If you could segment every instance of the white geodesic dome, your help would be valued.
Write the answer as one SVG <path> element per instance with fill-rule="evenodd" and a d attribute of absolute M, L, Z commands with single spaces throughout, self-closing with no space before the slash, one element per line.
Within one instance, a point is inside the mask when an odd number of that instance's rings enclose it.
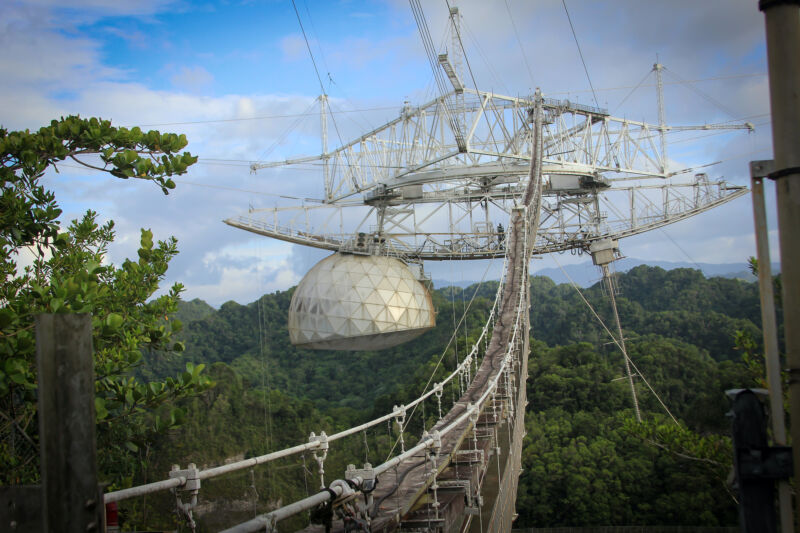
<path fill-rule="evenodd" d="M 316 264 L 300 282 L 295 291 L 289 308 L 288 327 L 292 344 L 315 349 L 344 350 L 377 350 L 397 345 L 417 337 L 435 325 L 435 315 L 430 294 L 424 285 L 416 279 L 405 263 L 395 258 L 335 253 Z"/>

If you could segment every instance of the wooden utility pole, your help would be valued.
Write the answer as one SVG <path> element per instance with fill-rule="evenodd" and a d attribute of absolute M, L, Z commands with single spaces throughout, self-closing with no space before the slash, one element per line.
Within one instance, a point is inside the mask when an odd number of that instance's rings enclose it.
<path fill-rule="evenodd" d="M 102 492 L 98 487 L 96 457 L 93 360 L 91 314 L 42 314 L 35 317 L 38 376 L 39 431 L 41 452 L 42 510 L 43 532 L 88 533 L 103 531 L 104 510 Z"/>
<path fill-rule="evenodd" d="M 785 342 L 789 381 L 791 428 L 795 480 L 800 480 L 800 245 L 800 146 L 800 30 L 800 6 L 797 0 L 759 0 L 759 8 L 765 15 L 774 158 L 774 170 L 768 177 L 776 181 L 776 188 L 782 277 Z M 800 498 L 796 498 L 796 516 L 800 516 Z"/>

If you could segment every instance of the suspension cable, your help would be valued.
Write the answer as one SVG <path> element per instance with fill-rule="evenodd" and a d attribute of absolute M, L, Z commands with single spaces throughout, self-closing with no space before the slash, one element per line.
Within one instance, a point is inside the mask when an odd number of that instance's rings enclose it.
<path fill-rule="evenodd" d="M 572 279 L 554 255 L 551 255 L 565 276 L 584 302 L 615 344 L 622 352 L 639 376 L 643 381 L 665 411 L 670 417 L 676 425 L 681 426 L 657 393 L 650 384 L 632 360 L 627 355 L 616 338 L 606 325 L 600 316 L 596 312 L 592 305 L 587 300 L 578 286 Z"/>

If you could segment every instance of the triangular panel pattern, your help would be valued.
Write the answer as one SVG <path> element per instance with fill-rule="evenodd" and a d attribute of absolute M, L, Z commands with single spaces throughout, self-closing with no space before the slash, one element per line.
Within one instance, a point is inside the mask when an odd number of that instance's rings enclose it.
<path fill-rule="evenodd" d="M 288 325 L 291 343 L 318 349 L 374 350 L 392 346 L 412 339 L 435 325 L 435 316 L 429 291 L 413 275 L 406 265 L 398 259 L 386 257 L 352 255 L 335 253 L 316 264 L 297 286 L 290 305 Z"/>

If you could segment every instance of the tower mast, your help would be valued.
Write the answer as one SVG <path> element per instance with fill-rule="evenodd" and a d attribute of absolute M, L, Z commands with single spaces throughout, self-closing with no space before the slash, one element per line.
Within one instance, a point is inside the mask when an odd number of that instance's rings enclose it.
<path fill-rule="evenodd" d="M 656 76 L 657 103 L 658 105 L 658 119 L 661 155 L 661 170 L 666 176 L 668 165 L 667 161 L 666 140 L 665 136 L 666 134 L 665 111 L 664 106 L 662 71 L 664 67 L 661 63 L 658 62 L 653 65 L 653 70 Z"/>
<path fill-rule="evenodd" d="M 321 134 L 322 152 L 321 157 L 323 165 L 323 175 L 325 191 L 325 199 L 330 198 L 331 190 L 329 162 L 328 145 L 327 120 L 327 112 L 328 96 L 324 92 L 319 96 L 320 106 L 320 116 Z"/>

